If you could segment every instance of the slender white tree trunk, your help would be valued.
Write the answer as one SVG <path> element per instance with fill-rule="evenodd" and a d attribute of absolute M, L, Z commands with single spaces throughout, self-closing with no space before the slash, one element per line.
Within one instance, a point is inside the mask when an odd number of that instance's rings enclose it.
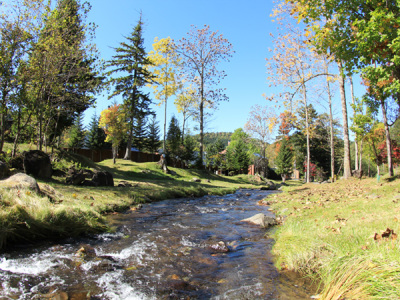
<path fill-rule="evenodd" d="M 348 125 L 347 106 L 345 92 L 345 78 L 342 69 L 342 62 L 338 60 L 338 66 L 340 74 L 339 79 L 342 109 L 343 123 L 344 150 L 344 152 L 343 175 L 344 179 L 349 179 L 351 176 L 351 172 L 350 149 L 350 145 Z"/>

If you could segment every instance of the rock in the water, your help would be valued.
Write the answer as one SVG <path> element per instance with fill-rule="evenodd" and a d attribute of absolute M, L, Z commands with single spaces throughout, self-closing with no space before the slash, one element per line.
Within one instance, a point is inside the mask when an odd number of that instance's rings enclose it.
<path fill-rule="evenodd" d="M 226 242 L 221 241 L 217 243 L 210 246 L 209 245 L 210 250 L 211 250 L 216 253 L 224 253 L 229 252 L 229 249 L 225 243 Z"/>
<path fill-rule="evenodd" d="M 0 162 L 0 179 L 8 177 L 10 175 L 10 171 L 6 163 L 5 163 L 1 161 Z"/>
<path fill-rule="evenodd" d="M 31 175 L 38 178 L 49 179 L 52 177 L 52 166 L 50 161 L 50 157 L 44 152 L 39 150 L 32 150 L 24 153 L 24 158 L 23 162 L 24 166 L 24 170 L 26 174 Z"/>
<path fill-rule="evenodd" d="M 273 217 L 266 216 L 262 213 L 260 213 L 253 216 L 253 217 L 241 220 L 241 222 L 247 222 L 252 224 L 259 225 L 263 228 L 267 228 L 271 226 L 277 225 L 277 222 L 275 218 Z"/>
<path fill-rule="evenodd" d="M 4 180 L 0 181 L 0 185 L 1 187 L 14 188 L 25 188 L 38 192 L 40 191 L 39 187 L 35 179 L 32 177 L 26 174 L 22 173 L 18 173 Z"/>

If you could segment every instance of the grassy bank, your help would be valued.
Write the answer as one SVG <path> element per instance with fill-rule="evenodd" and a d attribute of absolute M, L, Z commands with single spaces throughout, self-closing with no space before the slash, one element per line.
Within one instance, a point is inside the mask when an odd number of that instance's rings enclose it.
<path fill-rule="evenodd" d="M 283 217 L 283 224 L 279 226 L 273 236 L 276 241 L 273 250 L 277 260 L 276 265 L 283 269 L 289 269 L 301 272 L 314 278 L 321 283 L 320 299 L 400 299 L 400 241 L 397 235 L 400 231 L 400 179 L 384 177 L 378 183 L 376 179 L 361 179 L 341 180 L 331 184 L 309 184 L 286 188 L 284 193 L 275 195 L 265 200 L 270 203 L 276 214 Z"/>
<path fill-rule="evenodd" d="M 105 215 L 135 208 L 136 204 L 173 198 L 202 196 L 208 194 L 216 194 L 221 195 L 233 192 L 239 188 L 255 188 L 259 187 L 258 183 L 252 182 L 253 178 L 246 175 L 227 177 L 214 175 L 205 171 L 170 168 L 173 174 L 164 174 L 156 163 L 135 163 L 130 161 L 118 160 L 116 165 L 112 165 L 112 160 L 107 160 L 97 164 L 85 159 L 78 161 L 76 157 L 68 155 L 58 162 L 56 167 L 61 168 L 74 164 L 87 168 L 109 170 L 114 176 L 114 187 L 90 187 L 66 185 L 63 177 L 55 177 L 49 182 L 38 181 L 42 189 L 46 188 L 54 193 L 55 199 L 51 200 L 46 196 L 27 190 L 0 188 L 0 249 L 7 245 L 23 242 L 32 242 L 40 240 L 78 236 L 78 235 L 112 230 L 107 224 Z M 126 187 L 117 187 L 121 181 L 132 186 Z M 198 178 L 202 182 L 194 182 L 193 178 Z"/>

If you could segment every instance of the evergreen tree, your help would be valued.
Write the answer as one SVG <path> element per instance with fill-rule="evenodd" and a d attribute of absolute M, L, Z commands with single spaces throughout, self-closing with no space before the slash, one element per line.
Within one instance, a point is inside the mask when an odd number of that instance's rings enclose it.
<path fill-rule="evenodd" d="M 161 146 L 160 135 L 160 128 L 157 121 L 155 116 L 151 119 L 147 128 L 147 141 L 146 148 L 152 153 L 156 153 Z"/>
<path fill-rule="evenodd" d="M 147 136 L 146 119 L 141 113 L 136 119 L 136 121 L 133 130 L 133 147 L 135 147 L 140 151 L 141 151 L 145 148 Z"/>
<path fill-rule="evenodd" d="M 99 119 L 95 113 L 92 118 L 91 122 L 89 125 L 89 131 L 87 135 L 86 143 L 86 147 L 92 150 L 98 150 L 103 149 L 106 147 L 107 143 L 105 142 L 106 136 L 106 135 L 103 129 L 99 127 Z"/>
<path fill-rule="evenodd" d="M 287 177 L 293 172 L 293 153 L 288 142 L 286 137 L 283 137 L 278 155 L 275 161 L 277 167 L 276 172 L 281 175 L 282 179 L 283 183 Z"/>
<path fill-rule="evenodd" d="M 227 148 L 226 159 L 226 163 L 227 169 L 232 171 L 239 172 L 247 172 L 248 166 L 250 165 L 249 144 L 249 136 L 244 132 L 242 128 L 240 128 L 235 130 L 231 137 L 231 142 Z"/>
<path fill-rule="evenodd" d="M 148 94 L 146 94 L 140 89 L 151 82 L 153 77 L 148 68 L 151 64 L 150 60 L 147 58 L 144 46 L 143 32 L 141 16 L 138 22 L 130 36 L 126 38 L 126 42 L 120 43 L 120 47 L 114 49 L 116 53 L 108 63 L 107 66 L 112 68 L 108 75 L 116 74 L 120 77 L 113 78 L 109 81 L 114 85 L 114 91 L 109 98 L 119 95 L 122 95 L 127 112 L 128 122 L 128 137 L 126 151 L 124 159 L 131 159 L 131 149 L 134 133 L 134 121 L 140 115 L 144 116 L 150 113 L 150 107 L 151 101 Z"/>
<path fill-rule="evenodd" d="M 196 159 L 196 155 L 195 150 L 198 146 L 198 144 L 196 140 L 193 136 L 187 135 L 186 136 L 184 139 L 183 146 L 183 150 L 181 156 L 181 158 L 184 162 L 185 160 L 186 165 L 189 165 L 190 162 L 195 160 Z"/>
<path fill-rule="evenodd" d="M 69 135 L 68 147 L 70 148 L 77 149 L 82 148 L 84 144 L 85 133 L 84 130 L 82 123 L 82 113 L 80 113 L 76 118 L 73 125 L 70 130 Z"/>
<path fill-rule="evenodd" d="M 179 125 L 179 123 L 175 116 L 172 116 L 167 134 L 167 152 L 170 157 L 180 157 L 181 136 L 181 131 Z"/>
<path fill-rule="evenodd" d="M 250 165 L 250 157 L 248 153 L 248 148 L 244 140 L 238 140 L 235 146 L 234 151 L 234 164 L 233 164 L 236 171 L 240 173 L 247 173 L 249 165 Z"/>

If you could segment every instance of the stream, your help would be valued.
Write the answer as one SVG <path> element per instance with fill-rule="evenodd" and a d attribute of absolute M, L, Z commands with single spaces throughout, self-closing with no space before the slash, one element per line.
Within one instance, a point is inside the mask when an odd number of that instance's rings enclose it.
<path fill-rule="evenodd" d="M 267 206 L 258 206 L 255 202 L 268 196 L 272 191 L 240 190 L 236 193 L 223 196 L 206 196 L 201 198 L 175 199 L 146 204 L 139 210 L 109 216 L 111 224 L 117 229 L 114 233 L 107 233 L 88 238 L 69 240 L 56 244 L 46 244 L 29 248 L 16 249 L 0 255 L 0 299 L 160 299 L 310 299 L 316 290 L 311 283 L 295 274 L 287 272 L 278 272 L 273 263 L 273 258 L 270 252 L 274 241 L 268 237 L 268 231 L 257 226 L 239 221 L 259 213 L 270 214 Z M 212 248 L 222 240 L 230 251 L 221 252 Z"/>

